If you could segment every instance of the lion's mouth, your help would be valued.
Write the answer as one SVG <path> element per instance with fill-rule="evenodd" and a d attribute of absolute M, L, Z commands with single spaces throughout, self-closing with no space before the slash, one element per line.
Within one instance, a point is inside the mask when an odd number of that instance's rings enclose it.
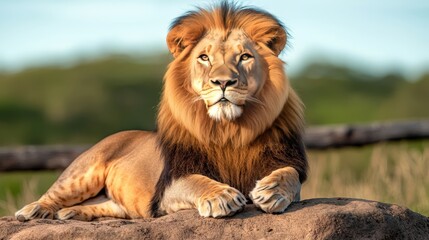
<path fill-rule="evenodd" d="M 233 103 L 231 101 L 224 97 L 221 98 L 212 104 L 207 107 L 211 107 L 217 104 L 222 104 L 222 105 L 231 103 L 232 105 Z"/>
<path fill-rule="evenodd" d="M 242 106 L 239 105 L 235 103 L 233 98 L 231 99 L 228 98 L 224 96 L 219 96 L 219 98 L 211 104 L 207 104 L 208 113 L 211 118 L 217 121 L 221 121 L 222 119 L 229 120 L 233 120 L 237 118 L 242 114 L 243 110 Z"/>
<path fill-rule="evenodd" d="M 223 97 L 216 102 L 217 103 L 226 103 L 230 102 L 227 98 Z"/>
<path fill-rule="evenodd" d="M 244 105 L 244 101 L 242 104 L 240 101 L 236 101 L 234 98 L 226 96 L 217 96 L 220 97 L 215 100 L 213 98 L 213 101 L 207 100 L 205 100 L 206 106 L 208 108 L 210 108 L 214 106 L 225 107 L 232 106 L 243 107 Z"/>

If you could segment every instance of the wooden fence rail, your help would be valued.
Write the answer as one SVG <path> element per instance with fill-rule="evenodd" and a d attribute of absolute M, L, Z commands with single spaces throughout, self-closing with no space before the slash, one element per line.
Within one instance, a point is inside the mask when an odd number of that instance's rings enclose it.
<path fill-rule="evenodd" d="M 322 149 L 352 146 L 360 146 L 385 141 L 389 141 L 419 139 L 429 139 L 429 120 L 423 120 L 421 121 L 390 122 L 366 124 L 364 125 L 338 125 L 332 126 L 310 127 L 307 129 L 304 138 L 305 143 L 308 149 Z M 90 146 L 79 146 L 53 145 L 51 146 L 36 146 L 4 147 L 0 148 L 0 171 L 31 170 L 46 170 L 63 169 L 67 167 L 71 162 L 75 158 L 86 149 Z"/>
<path fill-rule="evenodd" d="M 341 125 L 331 126 L 309 127 L 306 132 L 304 139 L 307 148 L 312 149 L 322 149 L 338 147 L 355 146 L 361 146 L 386 141 L 410 140 L 421 139 L 429 139 L 429 118 L 428 120 L 396 122 L 386 122 L 356 125 Z"/>

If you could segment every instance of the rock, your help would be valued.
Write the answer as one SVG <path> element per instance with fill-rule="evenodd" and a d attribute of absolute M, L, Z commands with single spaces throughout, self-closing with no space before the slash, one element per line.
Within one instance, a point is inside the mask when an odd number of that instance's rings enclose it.
<path fill-rule="evenodd" d="M 72 220 L 67 221 L 39 219 L 22 223 L 11 217 L 0 218 L 0 239 L 145 239 L 429 239 L 429 219 L 406 208 L 396 205 L 358 199 L 332 198 L 330 199 L 310 199 L 292 204 L 285 213 L 277 215 L 266 214 L 259 211 L 252 205 L 247 205 L 244 211 L 232 217 L 220 219 L 206 218 L 200 217 L 196 210 L 187 210 L 158 218 L 131 220 L 104 218 L 89 222 L 84 222 Z"/>

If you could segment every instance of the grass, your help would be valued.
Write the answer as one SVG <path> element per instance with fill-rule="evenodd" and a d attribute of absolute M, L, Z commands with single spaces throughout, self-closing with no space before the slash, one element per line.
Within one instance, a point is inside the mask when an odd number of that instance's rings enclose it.
<path fill-rule="evenodd" d="M 38 199 L 50 186 L 57 178 L 60 173 L 55 171 L 38 171 L 36 172 L 2 172 L 0 175 L 0 216 L 7 215 L 12 215 L 16 210 L 29 203 Z"/>
<path fill-rule="evenodd" d="M 308 181 L 304 184 L 302 192 L 302 198 L 335 197 L 340 197 L 361 198 L 396 204 L 408 207 L 412 210 L 429 217 L 429 145 L 422 141 L 420 144 L 412 145 L 406 143 L 392 144 L 380 144 L 373 147 L 357 148 L 351 148 L 338 150 L 320 151 L 313 151 L 309 152 L 310 164 L 310 172 Z"/>
<path fill-rule="evenodd" d="M 402 205 L 429 217 L 429 142 L 425 141 L 411 143 L 400 143 L 380 144 L 368 147 L 338 149 L 323 151 L 309 151 L 310 172 L 308 180 L 303 186 L 302 199 L 312 198 L 341 197 L 361 198 Z M 0 215 L 12 215 L 17 209 L 25 204 L 35 200 L 44 192 L 45 192 L 58 176 L 59 172 L 34 172 L 30 173 L 1 173 L 0 178 Z"/>

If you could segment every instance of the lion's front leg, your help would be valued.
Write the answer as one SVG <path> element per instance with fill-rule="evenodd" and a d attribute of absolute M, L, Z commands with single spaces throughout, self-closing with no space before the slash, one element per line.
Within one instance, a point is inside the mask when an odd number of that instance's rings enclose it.
<path fill-rule="evenodd" d="M 184 209 L 196 208 L 201 216 L 206 217 L 219 217 L 230 216 L 243 209 L 246 203 L 246 199 L 244 195 L 236 189 L 226 184 L 221 183 L 204 176 L 196 174 L 193 174 L 174 181 L 166 190 L 160 208 L 167 213 L 175 212 Z"/>
<path fill-rule="evenodd" d="M 251 191 L 249 195 L 255 205 L 264 211 L 268 213 L 279 213 L 284 212 L 291 202 L 295 201 L 299 201 L 301 185 L 298 172 L 294 168 L 290 167 L 286 167 L 274 171 L 269 175 L 258 181 L 257 182 L 255 188 Z"/>

